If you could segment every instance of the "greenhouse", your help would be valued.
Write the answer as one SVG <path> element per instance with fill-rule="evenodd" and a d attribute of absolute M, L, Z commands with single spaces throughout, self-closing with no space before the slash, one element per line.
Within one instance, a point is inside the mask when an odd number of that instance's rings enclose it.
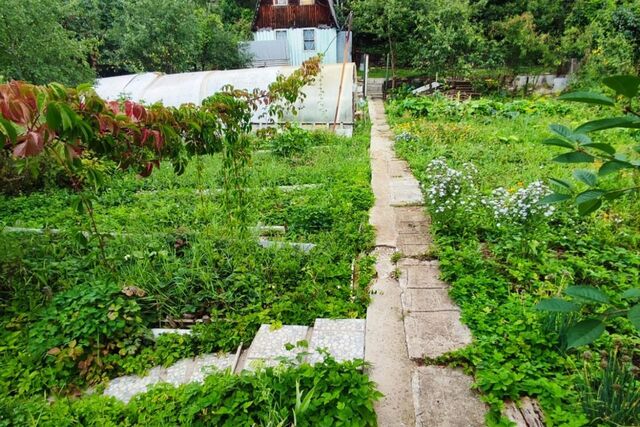
<path fill-rule="evenodd" d="M 181 73 L 177 74 L 146 73 L 126 75 L 97 79 L 96 90 L 99 96 L 107 100 L 114 100 L 125 98 L 148 104 L 161 102 L 166 106 L 176 107 L 189 103 L 200 105 L 204 99 L 230 85 L 238 89 L 266 89 L 280 75 L 288 76 L 298 68 L 293 66 L 274 67 L 234 70 Z M 350 135 L 352 131 L 355 94 L 355 64 L 351 63 L 345 65 L 343 82 L 340 86 L 343 64 L 322 65 L 321 70 L 314 83 L 305 89 L 306 98 L 297 105 L 298 111 L 297 115 L 285 114 L 285 121 L 298 123 L 305 127 L 326 127 L 333 124 L 339 102 L 337 133 Z M 274 119 L 265 115 L 265 108 L 259 108 L 254 114 L 252 120 L 255 127 L 265 126 Z"/>

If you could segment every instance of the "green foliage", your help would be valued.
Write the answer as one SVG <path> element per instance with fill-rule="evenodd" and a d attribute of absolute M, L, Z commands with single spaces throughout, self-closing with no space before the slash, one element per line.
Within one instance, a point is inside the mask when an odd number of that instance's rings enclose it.
<path fill-rule="evenodd" d="M 91 198 L 98 228 L 105 231 L 107 266 L 100 259 L 99 245 L 94 236 L 80 233 L 90 229 L 88 218 L 74 210 L 70 203 L 76 194 L 63 189 L 0 199 L 0 226 L 55 229 L 39 233 L 0 233 L 0 340 L 4 343 L 0 359 L 0 394 L 25 397 L 58 390 L 63 394 L 119 375 L 139 373 L 155 365 L 168 365 L 179 359 L 204 353 L 235 350 L 240 343 L 250 343 L 261 323 L 312 324 L 317 317 L 364 317 L 369 297 L 368 287 L 374 273 L 371 258 L 359 255 L 370 250 L 374 235 L 367 221 L 373 199 L 369 185 L 368 129 L 365 125 L 351 140 L 326 133 L 308 133 L 318 146 L 301 161 L 293 163 L 270 152 L 255 153 L 248 171 L 246 189 L 248 224 L 285 225 L 286 235 L 271 238 L 283 247 L 261 248 L 254 234 L 239 240 L 226 226 L 229 217 L 218 190 L 224 180 L 222 152 L 199 156 L 199 161 L 189 163 L 181 175 L 176 176 L 170 164 L 163 164 L 144 181 L 133 172 L 119 171 L 106 175 L 104 184 Z M 147 328 L 170 325 L 179 326 L 185 318 L 198 320 L 191 336 L 163 336 L 155 341 L 147 338 Z M 55 346 L 65 351 L 73 339 L 84 351 L 72 361 L 65 352 L 59 370 L 54 356 L 45 354 Z M 119 317 L 126 311 L 133 320 L 122 325 L 108 320 L 109 306 L 105 301 L 117 301 Z M 311 242 L 317 245 L 309 254 L 285 243 L 290 242 Z M 313 184 L 317 186 L 288 192 L 276 186 Z M 140 290 L 145 296 L 126 296 L 121 289 Z M 122 326 L 131 332 L 131 344 L 122 335 Z M 84 372 L 79 363 L 93 355 Z M 352 276 L 352 265 L 357 258 L 356 277 Z M 72 316 L 82 316 L 82 322 L 71 322 Z M 95 354 L 109 345 L 109 354 Z M 58 312 L 64 323 L 53 322 Z M 31 341 L 29 330 L 40 334 Z M 119 355 L 121 342 L 128 353 Z"/>
<path fill-rule="evenodd" d="M 104 76 L 146 71 L 182 72 L 218 69 L 241 68 L 247 64 L 248 59 L 240 47 L 239 42 L 248 38 L 254 4 L 239 4 L 227 1 L 214 5 L 199 1 L 184 2 L 168 0 L 150 2 L 146 0 L 127 1 L 117 0 L 59 0 L 49 1 L 37 0 L 19 1 L 9 0 L 2 8 L 0 38 L 0 73 L 9 79 L 24 80 L 37 84 L 47 84 L 55 81 L 72 85 L 89 82 L 97 75 Z"/>
<path fill-rule="evenodd" d="M 73 85 L 83 82 L 91 81 L 95 75 L 88 62 L 89 45 L 82 40 L 78 40 L 73 32 L 67 30 L 62 24 L 66 13 L 65 2 L 60 0 L 7 0 L 3 2 L 0 17 L 0 72 L 6 79 L 28 80 L 39 85 L 56 81 Z"/>
<path fill-rule="evenodd" d="M 538 310 L 560 313 L 578 313 L 582 312 L 593 313 L 592 316 L 585 316 L 564 332 L 560 338 L 568 349 L 592 343 L 604 333 L 606 323 L 616 317 L 626 315 L 631 323 L 640 332 L 640 323 L 636 314 L 640 309 L 640 304 L 636 304 L 627 309 L 625 300 L 633 301 L 635 293 L 640 292 L 640 289 L 629 289 L 620 297 L 622 304 L 613 304 L 609 296 L 596 287 L 586 286 L 571 286 L 564 290 L 565 294 L 573 298 L 571 302 L 557 298 L 542 300 L 537 305 Z M 592 309 L 594 304 L 605 309 Z"/>
<path fill-rule="evenodd" d="M 323 363 L 314 365 L 268 367 L 257 372 L 238 375 L 226 373 L 214 373 L 207 376 L 203 384 L 194 383 L 175 388 L 168 385 L 158 385 L 148 392 L 138 395 L 128 405 L 111 398 L 95 395 L 79 399 L 60 399 L 51 404 L 41 399 L 22 400 L 1 398 L 0 425 L 34 425 L 53 426 L 77 424 L 82 425 L 127 425 L 136 426 L 159 425 L 244 425 L 357 426 L 372 426 L 377 423 L 373 403 L 382 396 L 375 389 L 373 383 L 361 372 L 365 364 L 361 361 L 338 363 L 328 357 Z"/>
<path fill-rule="evenodd" d="M 640 229 L 637 221 L 638 199 L 629 198 L 623 203 L 612 204 L 588 217 L 581 216 L 572 205 L 558 205 L 554 213 L 531 226 L 523 226 L 518 222 L 499 225 L 486 205 L 468 206 L 452 228 L 450 217 L 443 218 L 433 214 L 440 205 L 428 205 L 432 218 L 432 227 L 443 279 L 451 284 L 451 296 L 461 308 L 463 321 L 472 331 L 474 339 L 470 346 L 447 357 L 448 361 L 466 368 L 474 374 L 477 387 L 491 408 L 488 425 L 505 425 L 499 416 L 505 399 L 517 400 L 520 396 L 534 396 L 540 401 L 548 425 L 588 425 L 593 415 L 583 412 L 580 388 L 579 356 L 574 348 L 567 350 L 568 330 L 585 319 L 608 317 L 604 333 L 590 345 L 593 352 L 609 351 L 616 339 L 628 351 L 636 368 L 640 336 L 634 326 L 635 308 L 630 319 L 627 310 L 635 306 L 640 282 Z M 496 102 L 487 98 L 460 104 L 452 113 L 436 99 L 424 101 L 428 112 L 414 115 L 400 107 L 401 101 L 389 101 L 390 117 L 397 137 L 395 147 L 399 156 L 406 158 L 428 196 L 431 186 L 426 168 L 434 159 L 445 158 L 450 169 L 465 171 L 464 164 L 471 162 L 477 167 L 474 182 L 477 192 L 486 196 L 500 186 L 512 197 L 543 176 L 555 176 L 552 187 L 584 185 L 594 179 L 593 174 L 578 172 L 579 184 L 570 183 L 571 171 L 563 164 L 549 161 L 558 150 L 556 146 L 541 144 L 545 137 L 570 142 L 565 136 L 573 136 L 560 127 L 545 133 L 550 124 L 561 121 L 574 126 L 593 116 L 600 106 L 589 107 L 541 98 L 523 100 L 535 114 L 504 115 L 493 113 L 470 114 L 477 106 Z M 612 303 L 577 301 L 579 297 L 557 297 L 566 289 L 578 286 L 600 289 Z M 636 130 L 611 132 L 598 142 L 608 143 L 626 152 L 637 144 Z M 601 295 L 578 288 L 583 296 L 603 300 Z M 611 307 L 626 311 L 617 314 L 607 311 Z M 542 313 L 535 308 L 539 304 L 550 311 Z M 591 331 L 598 332 L 599 325 L 591 324 Z M 608 178 L 596 176 L 598 182 Z"/>
<path fill-rule="evenodd" d="M 399 118 L 408 114 L 414 117 L 422 117 L 450 119 L 468 119 L 474 117 L 500 117 L 515 118 L 522 114 L 548 116 L 568 113 L 572 108 L 544 98 L 536 99 L 517 99 L 508 101 L 499 99 L 483 99 L 467 101 L 460 101 L 438 96 L 423 97 L 413 96 L 393 98 L 388 104 L 387 109 L 388 113 L 394 117 Z"/>
<path fill-rule="evenodd" d="M 269 140 L 269 147 L 275 155 L 286 158 L 299 157 L 306 153 L 310 148 L 326 144 L 330 140 L 328 132 L 322 131 L 309 131 L 295 125 L 285 127 L 281 132 L 275 133 Z"/>
<path fill-rule="evenodd" d="M 592 353 L 588 352 L 583 353 L 584 364 L 578 385 L 583 410 L 591 421 L 591 425 L 635 425 L 640 418 L 640 382 L 637 378 L 637 369 L 633 364 L 630 356 L 616 347 L 608 352 L 604 351 L 600 354 L 599 361 L 594 359 Z"/>
<path fill-rule="evenodd" d="M 554 203 L 574 198 L 579 211 L 584 216 L 601 208 L 604 202 L 608 202 L 625 197 L 632 197 L 640 191 L 640 160 L 637 155 L 640 151 L 636 146 L 629 152 L 620 151 L 613 144 L 606 142 L 594 142 L 588 134 L 597 131 L 620 128 L 640 129 L 640 119 L 634 111 L 634 100 L 638 95 L 640 87 L 640 77 L 623 75 L 603 79 L 604 84 L 614 91 L 617 96 L 626 98 L 621 106 L 624 116 L 602 118 L 584 123 L 573 130 L 561 125 L 553 125 L 549 128 L 558 136 L 542 142 L 547 145 L 557 146 L 570 149 L 570 152 L 555 156 L 554 161 L 561 163 L 599 163 L 598 171 L 582 170 L 574 170 L 574 178 L 587 186 L 586 190 L 579 191 L 570 182 L 554 179 L 558 191 L 546 201 Z M 613 107 L 617 105 L 613 98 L 597 93 L 585 92 L 576 92 L 560 96 L 562 100 Z M 601 186 L 601 178 L 615 174 L 618 178 L 613 186 L 609 188 Z M 631 184 L 620 187 L 624 174 L 630 175 Z"/>

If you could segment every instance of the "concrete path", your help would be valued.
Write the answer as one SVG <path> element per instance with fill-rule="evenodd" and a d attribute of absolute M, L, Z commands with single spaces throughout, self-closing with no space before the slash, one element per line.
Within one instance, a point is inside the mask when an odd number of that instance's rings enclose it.
<path fill-rule="evenodd" d="M 447 284 L 439 279 L 439 264 L 435 261 L 425 261 L 432 242 L 429 233 L 429 223 L 422 206 L 423 198 L 419 183 L 412 174 L 406 162 L 398 159 L 394 156 L 392 134 L 386 122 L 382 100 L 373 99 L 369 104 L 372 123 L 371 145 L 372 185 L 376 200 L 370 214 L 370 223 L 376 228 L 377 266 L 378 277 L 372 287 L 373 297 L 367 312 L 367 323 L 365 359 L 372 364 L 370 375 L 385 396 L 376 406 L 379 426 L 433 426 L 466 427 L 484 425 L 485 406 L 471 390 L 472 379 L 458 370 L 439 366 L 423 366 L 426 358 L 432 359 L 471 343 L 471 332 L 460 321 L 459 309 L 449 297 Z M 395 251 L 402 255 L 396 265 L 390 260 Z"/>

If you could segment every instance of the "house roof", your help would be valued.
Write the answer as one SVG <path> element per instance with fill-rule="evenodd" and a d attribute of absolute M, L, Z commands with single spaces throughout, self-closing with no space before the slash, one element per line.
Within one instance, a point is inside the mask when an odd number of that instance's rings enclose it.
<path fill-rule="evenodd" d="M 327 3 L 329 8 L 332 20 L 336 28 L 340 28 L 340 26 L 337 18 L 334 0 L 322 0 Z M 254 12 L 254 16 L 252 24 L 252 28 L 255 30 L 261 4 L 261 0 L 256 0 L 256 4 Z M 281 6 L 284 7 L 291 7 L 289 6 Z"/>

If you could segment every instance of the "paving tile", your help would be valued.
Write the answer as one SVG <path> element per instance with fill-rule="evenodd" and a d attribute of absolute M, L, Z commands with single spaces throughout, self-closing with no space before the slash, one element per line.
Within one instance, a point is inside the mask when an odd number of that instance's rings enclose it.
<path fill-rule="evenodd" d="M 322 361 L 325 357 L 317 350 L 324 349 L 338 361 L 343 361 L 357 359 L 364 359 L 365 345 L 365 334 L 364 330 L 360 331 L 348 330 L 318 330 L 314 329 L 312 335 L 309 348 L 311 352 L 308 358 L 309 363 L 317 363 Z"/>
<path fill-rule="evenodd" d="M 147 375 L 143 377 L 135 376 L 128 376 L 112 379 L 109 383 L 104 392 L 104 395 L 114 397 L 126 403 L 132 399 L 137 394 L 146 392 L 149 387 L 161 382 L 165 381 L 166 369 L 162 367 L 156 367 L 151 369 Z"/>
<path fill-rule="evenodd" d="M 423 197 L 421 189 L 416 179 L 414 178 L 399 178 L 395 179 L 392 179 L 389 185 L 391 193 L 391 206 L 417 206 L 423 204 Z"/>
<path fill-rule="evenodd" d="M 412 382 L 414 397 L 414 405 L 416 416 L 416 427 L 479 427 L 485 425 L 485 415 L 487 408 L 485 404 L 481 402 L 478 395 L 471 390 L 473 379 L 465 374 L 460 370 L 450 368 L 434 366 L 417 367 L 413 374 Z"/>
<path fill-rule="evenodd" d="M 319 318 L 315 320 L 313 328 L 314 332 L 320 330 L 347 331 L 351 331 L 364 332 L 365 330 L 366 323 L 365 319 L 333 319 Z"/>
<path fill-rule="evenodd" d="M 418 289 L 414 288 L 409 288 L 402 292 L 402 302 L 405 311 L 412 312 L 446 311 L 459 311 L 459 307 L 449 297 L 447 288 Z"/>
<path fill-rule="evenodd" d="M 411 177 L 411 171 L 406 161 L 395 159 L 388 162 L 388 169 L 390 177 Z"/>
<path fill-rule="evenodd" d="M 216 371 L 222 371 L 233 368 L 233 364 L 235 360 L 235 354 L 227 353 L 229 354 L 212 354 L 200 356 L 193 359 L 193 367 L 191 375 L 190 382 L 203 382 L 206 376 Z"/>
<path fill-rule="evenodd" d="M 304 349 L 296 348 L 288 351 L 285 347 L 288 343 L 294 345 L 298 342 L 306 339 L 307 333 L 309 328 L 307 326 L 287 325 L 280 327 L 282 328 L 272 330 L 270 325 L 262 324 L 247 353 L 247 359 L 277 359 L 282 357 L 293 358 L 300 352 L 304 351 Z"/>
<path fill-rule="evenodd" d="M 194 365 L 192 359 L 183 359 L 166 369 L 166 372 L 164 381 L 177 386 L 185 383 L 189 382 L 193 369 Z"/>
<path fill-rule="evenodd" d="M 436 358 L 448 352 L 462 348 L 471 343 L 471 332 L 460 320 L 460 313 L 457 311 L 441 311 L 437 312 L 411 312 L 405 314 L 404 323 L 408 351 L 410 359 L 422 359 L 423 357 Z"/>
<path fill-rule="evenodd" d="M 399 234 L 418 234 L 428 236 L 429 229 L 429 225 L 428 221 L 424 220 L 398 220 L 397 223 L 396 228 Z"/>

